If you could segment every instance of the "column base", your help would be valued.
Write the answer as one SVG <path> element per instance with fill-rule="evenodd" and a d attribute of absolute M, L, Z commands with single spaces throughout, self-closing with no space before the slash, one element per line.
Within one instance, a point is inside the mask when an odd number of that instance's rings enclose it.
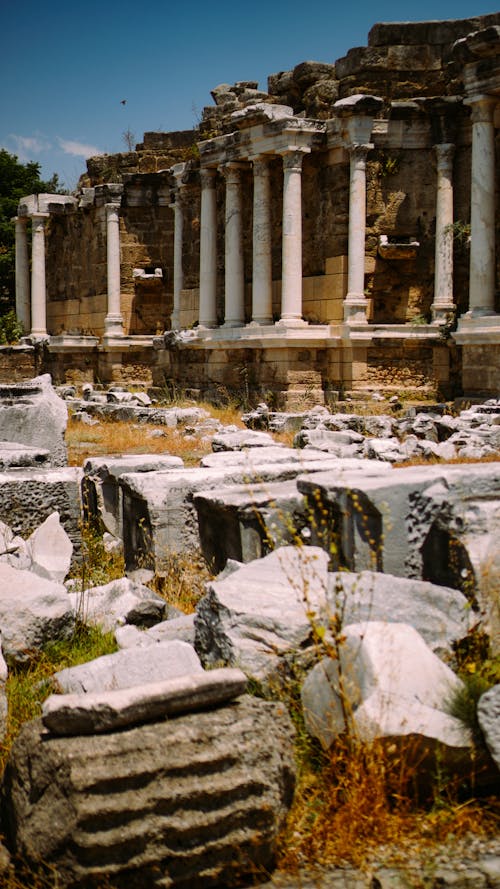
<path fill-rule="evenodd" d="M 292 329 L 303 328 L 308 326 L 308 322 L 299 317 L 293 318 L 282 317 L 280 320 L 275 323 L 275 327 L 280 328 Z"/>
<path fill-rule="evenodd" d="M 105 319 L 104 324 L 104 337 L 108 337 L 123 336 L 123 318 L 121 314 L 108 314 Z"/>
<path fill-rule="evenodd" d="M 224 328 L 238 328 L 245 327 L 245 322 L 244 320 L 236 319 L 230 320 L 232 319 L 227 319 L 222 326 Z"/>
<path fill-rule="evenodd" d="M 254 318 L 245 326 L 250 327 L 270 326 L 274 324 L 272 317 L 264 317 L 262 318 Z"/>
<path fill-rule="evenodd" d="M 349 324 L 367 324 L 368 322 L 367 316 L 368 306 L 368 302 L 363 294 L 348 294 L 344 302 L 344 323 Z"/>
<path fill-rule="evenodd" d="M 456 310 L 456 306 L 452 303 L 448 304 L 434 304 L 431 306 L 432 318 L 432 325 L 438 325 L 451 323 L 454 319 Z"/>

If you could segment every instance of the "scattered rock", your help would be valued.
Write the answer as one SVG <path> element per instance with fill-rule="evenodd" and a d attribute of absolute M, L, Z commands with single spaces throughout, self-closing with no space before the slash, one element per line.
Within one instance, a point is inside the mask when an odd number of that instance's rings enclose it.
<path fill-rule="evenodd" d="M 147 587 L 128 578 L 121 578 L 104 585 L 87 589 L 83 593 L 73 592 L 68 593 L 75 612 L 85 623 L 100 627 L 103 632 L 112 632 L 118 625 L 131 624 L 141 627 L 150 627 L 159 622 L 163 619 L 167 602 Z"/>
<path fill-rule="evenodd" d="M 237 665 L 249 676 L 267 683 L 276 675 L 282 657 L 287 653 L 296 652 L 311 642 L 312 632 L 310 612 L 324 607 L 327 584 L 327 554 L 317 547 L 283 547 L 262 558 L 243 566 L 222 579 L 207 583 L 207 595 L 198 603 L 195 621 L 195 647 L 205 666 L 218 664 Z"/>
<path fill-rule="evenodd" d="M 22 663 L 28 661 L 34 652 L 40 650 L 47 642 L 70 638 L 74 628 L 74 614 L 68 594 L 63 585 L 38 576 L 29 571 L 18 570 L 7 564 L 0 563 L 0 623 L 3 653 L 8 663 Z"/>
<path fill-rule="evenodd" d="M 449 715 L 446 709 L 452 695 L 462 684 L 456 675 L 431 652 L 420 635 L 410 625 L 372 621 L 353 625 L 342 628 L 342 640 L 335 650 L 339 660 L 326 657 L 309 672 L 302 689 L 302 702 L 307 729 L 328 749 L 336 737 L 346 730 L 345 711 L 352 717 L 352 727 L 361 742 L 384 737 L 417 736 L 433 739 L 449 747 L 468 748 L 472 742 L 470 732 L 459 720 Z"/>
<path fill-rule="evenodd" d="M 500 771 L 500 684 L 497 684 L 482 695 L 479 700 L 477 710 L 479 724 L 491 755 Z"/>
<path fill-rule="evenodd" d="M 119 651 L 113 654 L 103 656 L 83 664 L 61 670 L 54 674 L 54 678 L 62 692 L 66 694 L 77 694 L 95 692 L 103 692 L 122 689 L 157 681 L 171 679 L 181 676 L 204 672 L 194 649 L 185 642 L 177 641 L 160 642 L 153 646 L 132 648 Z"/>

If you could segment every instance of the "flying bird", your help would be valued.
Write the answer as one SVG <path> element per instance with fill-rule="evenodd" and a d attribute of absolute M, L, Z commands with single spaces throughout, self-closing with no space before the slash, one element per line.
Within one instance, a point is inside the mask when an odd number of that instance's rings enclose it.
<path fill-rule="evenodd" d="M 122 101 L 121 99 L 121 104 L 124 105 L 125 105 L 127 101 L 128 100 L 124 99 Z"/>

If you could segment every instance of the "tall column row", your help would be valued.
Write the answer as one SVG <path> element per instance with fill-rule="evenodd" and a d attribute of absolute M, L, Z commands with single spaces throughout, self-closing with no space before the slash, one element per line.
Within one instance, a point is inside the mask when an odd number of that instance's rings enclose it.
<path fill-rule="evenodd" d="M 280 326 L 303 326 L 302 315 L 302 230 L 301 175 L 304 150 L 290 150 L 283 153 L 282 291 Z M 253 250 L 252 319 L 250 323 L 254 325 L 269 325 L 273 323 L 272 300 L 272 282 L 270 156 L 260 156 L 253 161 Z M 240 327 L 245 325 L 244 310 L 243 213 L 242 172 L 247 165 L 243 163 L 228 163 L 220 167 L 225 183 L 225 327 Z M 200 299 L 199 322 L 201 328 L 217 327 L 217 250 L 216 169 L 212 167 L 201 168 L 200 271 Z"/>

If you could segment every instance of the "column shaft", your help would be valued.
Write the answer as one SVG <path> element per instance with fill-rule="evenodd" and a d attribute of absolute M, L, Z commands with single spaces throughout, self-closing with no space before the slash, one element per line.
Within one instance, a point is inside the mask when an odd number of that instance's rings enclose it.
<path fill-rule="evenodd" d="M 255 160 L 253 164 L 254 187 L 253 198 L 253 258 L 252 281 L 252 322 L 256 324 L 268 325 L 272 323 L 272 246 L 270 204 L 270 173 L 268 158 L 262 157 Z"/>
<path fill-rule="evenodd" d="M 292 151 L 283 155 L 284 182 L 283 191 L 282 267 L 281 320 L 277 323 L 286 326 L 301 326 L 305 324 L 302 319 L 302 221 L 301 198 L 301 175 L 303 152 L 299 151 Z"/>
<path fill-rule="evenodd" d="M 174 208 L 174 246 L 173 269 L 173 310 L 171 316 L 171 329 L 176 330 L 180 328 L 180 302 L 181 292 L 183 288 L 183 234 L 184 216 L 182 203 L 180 195 L 180 189 L 176 188 Z"/>
<path fill-rule="evenodd" d="M 123 336 L 123 318 L 121 312 L 120 263 L 119 207 L 115 204 L 106 204 L 107 250 L 107 314 L 105 320 L 105 336 Z"/>
<path fill-rule="evenodd" d="M 45 267 L 45 224 L 49 213 L 33 213 L 32 218 L 32 260 L 31 283 L 31 336 L 47 336 L 46 321 L 46 290 Z"/>
<path fill-rule="evenodd" d="M 29 333 L 31 326 L 29 262 L 27 232 L 27 217 L 15 217 L 15 271 L 16 293 L 16 316 L 23 326 L 25 334 Z"/>
<path fill-rule="evenodd" d="M 495 151 L 493 115 L 497 99 L 487 96 L 465 100 L 472 105 L 472 165 L 471 188 L 471 230 L 469 308 L 472 315 L 494 314 L 495 278 Z"/>
<path fill-rule="evenodd" d="M 348 291 L 344 305 L 344 320 L 349 323 L 366 323 L 367 301 L 364 292 L 365 247 L 366 217 L 366 157 L 371 145 L 363 144 L 355 144 L 350 147 L 350 183 L 349 206 L 348 247 Z"/>
<path fill-rule="evenodd" d="M 199 302 L 199 327 L 211 328 L 217 326 L 216 287 L 217 283 L 217 223 L 216 208 L 215 169 L 206 168 L 201 170 L 200 259 Z"/>
<path fill-rule="evenodd" d="M 226 183 L 225 214 L 225 316 L 224 327 L 240 327 L 244 325 L 244 265 L 242 231 L 242 204 L 241 181 L 241 166 L 236 164 L 226 164 L 222 170 Z"/>
<path fill-rule="evenodd" d="M 434 299 L 432 307 L 432 321 L 438 323 L 448 320 L 454 311 L 453 294 L 453 161 L 455 146 L 449 143 L 434 145 L 437 159 L 436 229 L 435 238 L 435 260 Z"/>

